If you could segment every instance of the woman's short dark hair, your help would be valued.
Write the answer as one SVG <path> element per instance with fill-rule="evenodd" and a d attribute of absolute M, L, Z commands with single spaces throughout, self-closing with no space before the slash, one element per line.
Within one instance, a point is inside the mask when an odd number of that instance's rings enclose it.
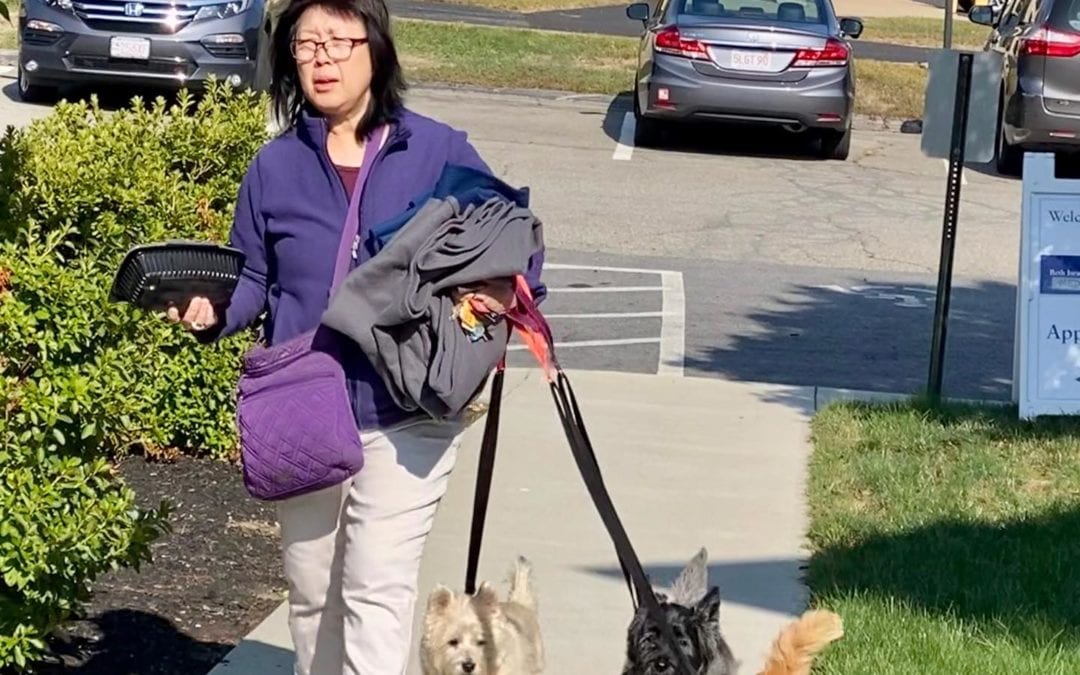
<path fill-rule="evenodd" d="M 365 24 L 372 63 L 371 102 L 357 129 L 358 137 L 362 137 L 375 128 L 392 120 L 401 109 L 406 85 L 391 33 L 389 13 L 384 0 L 291 0 L 277 21 L 272 40 L 272 75 L 270 90 L 273 109 L 277 119 L 292 127 L 298 122 L 301 112 L 307 104 L 299 81 L 297 64 L 290 47 L 300 18 L 309 7 L 320 6 L 330 13 L 357 18 Z"/>

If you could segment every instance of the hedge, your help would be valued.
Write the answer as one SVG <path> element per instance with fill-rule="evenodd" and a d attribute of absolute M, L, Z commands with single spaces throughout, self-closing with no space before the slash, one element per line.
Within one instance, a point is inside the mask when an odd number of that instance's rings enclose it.
<path fill-rule="evenodd" d="M 46 635 L 89 599 L 92 581 L 104 571 L 149 562 L 152 542 L 168 529 L 168 504 L 142 510 L 116 473 L 112 462 L 133 450 L 153 455 L 180 452 L 223 458 L 235 457 L 234 394 L 240 354 L 251 342 L 250 332 L 211 347 L 197 345 L 189 334 L 155 316 L 107 300 L 113 276 L 125 253 L 135 244 L 172 239 L 225 240 L 239 183 L 253 155 L 267 138 L 265 97 L 215 84 L 197 101 L 184 91 L 174 105 L 134 98 L 130 107 L 106 112 L 96 102 L 59 103 L 51 115 L 21 130 L 8 128 L 0 141 L 0 505 L 0 667 L 22 668 L 43 654 Z"/>

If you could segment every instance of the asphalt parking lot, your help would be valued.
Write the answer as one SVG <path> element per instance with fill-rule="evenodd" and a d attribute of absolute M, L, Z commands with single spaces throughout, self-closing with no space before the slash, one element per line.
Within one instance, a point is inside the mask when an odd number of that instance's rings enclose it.
<path fill-rule="evenodd" d="M 544 278 L 553 291 L 544 307 L 554 328 L 560 359 L 566 367 L 652 372 L 681 371 L 684 375 L 899 391 L 915 390 L 925 382 L 944 197 L 945 165 L 920 154 L 919 137 L 882 129 L 878 122 L 859 120 L 848 162 L 824 162 L 801 153 L 797 139 L 719 128 L 683 134 L 663 149 L 634 148 L 626 99 L 425 87 L 412 89 L 407 101 L 415 109 L 465 130 L 494 171 L 507 181 L 531 188 L 533 209 L 544 222 L 550 265 Z M 955 270 L 955 290 L 946 377 L 946 393 L 997 397 L 1008 396 L 1020 211 L 1020 183 L 980 166 L 969 166 L 965 174 Z M 45 107 L 14 102 L 13 81 L 0 75 L 0 124 L 23 124 L 50 111 Z M 665 271 L 670 293 L 676 278 L 681 285 L 682 310 L 665 305 Z M 514 351 L 511 364 L 528 364 L 528 353 Z"/>

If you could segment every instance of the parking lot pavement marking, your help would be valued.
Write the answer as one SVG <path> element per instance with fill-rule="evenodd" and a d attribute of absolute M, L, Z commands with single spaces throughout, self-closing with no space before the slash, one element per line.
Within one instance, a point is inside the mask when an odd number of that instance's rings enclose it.
<path fill-rule="evenodd" d="M 613 312 L 592 312 L 553 314 L 547 318 L 564 320 L 589 319 L 661 318 L 660 336 L 656 338 L 637 338 L 557 342 L 555 347 L 596 347 L 643 344 L 659 344 L 659 360 L 657 374 L 683 376 L 685 357 L 685 292 L 682 272 L 668 270 L 548 263 L 544 267 L 549 270 L 561 270 L 656 275 L 660 277 L 660 286 L 582 287 L 568 286 L 549 288 L 549 293 L 578 293 L 661 292 L 661 311 Z"/>
<path fill-rule="evenodd" d="M 663 318 L 665 313 L 661 312 L 642 312 L 586 313 L 546 314 L 547 319 L 597 319 L 640 318 Z"/>
<path fill-rule="evenodd" d="M 546 270 L 576 270 L 598 272 L 627 273 L 638 274 L 661 274 L 664 270 L 653 269 L 603 266 L 570 264 L 562 263 L 551 263 L 545 262 L 542 267 Z"/>
<path fill-rule="evenodd" d="M 598 292 L 602 293 L 623 292 L 651 292 L 662 291 L 662 286 L 632 286 L 620 287 L 612 286 L 610 287 L 552 287 L 547 289 L 549 293 L 594 293 Z"/>
<path fill-rule="evenodd" d="M 626 338 L 614 339 L 555 342 L 555 348 L 593 347 L 600 347 L 647 344 L 657 344 L 661 342 L 661 338 L 647 337 L 641 338 Z M 508 347 L 509 351 L 519 351 L 529 348 L 525 345 L 521 344 L 515 344 Z"/>
<path fill-rule="evenodd" d="M 961 184 L 967 186 L 966 169 L 961 168 Z M 941 159 L 942 162 L 945 168 L 946 176 L 948 175 L 949 163 L 947 159 Z"/>
<path fill-rule="evenodd" d="M 660 351 L 658 374 L 673 375 L 680 377 L 684 376 L 685 347 L 685 293 L 682 272 L 662 271 L 661 275 L 662 281 L 662 306 L 663 318 L 661 324 Z"/>
<path fill-rule="evenodd" d="M 618 140 L 613 154 L 612 159 L 618 161 L 629 161 L 632 157 L 634 147 L 633 141 L 635 130 L 635 119 L 631 111 L 624 114 L 621 126 Z"/>

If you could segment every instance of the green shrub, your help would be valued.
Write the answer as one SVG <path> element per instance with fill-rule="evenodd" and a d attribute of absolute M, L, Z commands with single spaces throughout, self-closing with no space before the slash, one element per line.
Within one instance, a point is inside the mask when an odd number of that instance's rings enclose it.
<path fill-rule="evenodd" d="M 250 345 L 250 335 L 240 335 L 211 347 L 198 345 L 184 331 L 146 313 L 108 300 L 112 279 L 125 253 L 135 244 L 172 239 L 223 240 L 227 233 L 239 182 L 251 158 L 266 139 L 265 99 L 216 85 L 196 103 L 184 94 L 173 108 L 159 100 L 148 106 L 136 98 L 130 108 L 105 112 L 95 103 L 60 103 L 52 114 L 23 130 L 9 129 L 0 142 L 0 435 L 0 668 L 27 663 L 40 654 L 44 637 L 86 598 L 96 575 L 119 566 L 136 566 L 149 559 L 149 544 L 166 528 L 168 507 L 142 511 L 111 468 L 111 460 L 135 448 L 151 453 L 180 450 L 223 458 L 235 455 L 234 396 L 240 353 Z"/>

